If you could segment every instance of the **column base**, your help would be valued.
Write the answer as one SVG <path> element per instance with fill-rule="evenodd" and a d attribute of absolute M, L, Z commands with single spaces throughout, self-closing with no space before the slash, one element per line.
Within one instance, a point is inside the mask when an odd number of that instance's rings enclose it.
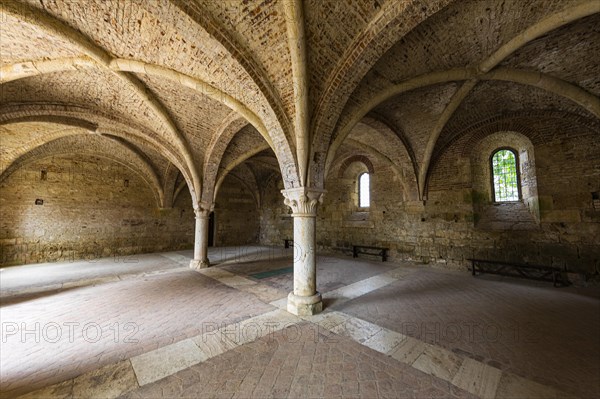
<path fill-rule="evenodd" d="M 207 268 L 210 266 L 209 259 L 201 260 L 194 259 L 190 261 L 189 267 L 194 270 L 198 270 Z"/>
<path fill-rule="evenodd" d="M 292 292 L 288 295 L 288 299 L 287 310 L 288 312 L 298 316 L 307 316 L 314 315 L 320 313 L 323 309 L 323 305 L 321 295 L 318 291 L 315 295 L 309 296 L 297 296 Z"/>

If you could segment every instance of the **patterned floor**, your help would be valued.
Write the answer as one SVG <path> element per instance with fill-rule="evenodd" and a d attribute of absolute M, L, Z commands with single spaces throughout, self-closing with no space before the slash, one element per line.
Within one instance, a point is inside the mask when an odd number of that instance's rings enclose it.
<path fill-rule="evenodd" d="M 89 265 L 60 265 L 66 284 L 54 275 L 29 275 L 38 269 L 30 267 L 5 269 L 0 276 L 2 339 L 0 359 L 1 397 L 13 397 L 30 392 L 29 397 L 258 397 L 391 397 L 424 398 L 437 397 L 530 398 L 600 397 L 600 301 L 597 288 L 554 288 L 549 284 L 483 276 L 475 278 L 466 273 L 441 271 L 414 264 L 395 264 L 333 256 L 319 256 L 318 283 L 327 310 L 319 316 L 299 318 L 284 311 L 293 275 L 276 272 L 291 265 L 291 251 L 262 247 L 215 249 L 209 254 L 217 265 L 199 273 L 186 269 L 191 252 L 142 255 L 136 265 L 123 268 L 121 275 L 106 259 Z M 18 283 L 26 275 L 29 286 Z M 264 272 L 260 279 L 251 275 Z"/>

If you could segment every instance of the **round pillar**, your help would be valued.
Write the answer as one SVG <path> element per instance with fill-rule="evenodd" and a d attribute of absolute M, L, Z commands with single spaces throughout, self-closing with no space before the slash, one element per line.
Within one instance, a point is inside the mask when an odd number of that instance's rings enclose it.
<path fill-rule="evenodd" d="M 313 315 L 321 312 L 323 307 L 321 295 L 316 291 L 316 212 L 325 190 L 307 188 L 296 188 L 281 191 L 285 198 L 285 203 L 292 208 L 294 221 L 294 289 L 288 296 L 287 310 L 291 313 L 297 315 Z"/>
<path fill-rule="evenodd" d="M 194 258 L 190 263 L 190 268 L 197 270 L 209 267 L 210 263 L 208 257 L 208 238 L 209 216 L 211 211 L 210 207 L 207 208 L 199 207 L 194 209 L 196 222 L 195 227 L 194 254 Z"/>

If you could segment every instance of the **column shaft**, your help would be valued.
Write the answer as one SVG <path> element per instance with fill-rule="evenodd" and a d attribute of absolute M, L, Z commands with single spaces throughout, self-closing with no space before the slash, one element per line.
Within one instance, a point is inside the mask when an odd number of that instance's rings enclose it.
<path fill-rule="evenodd" d="M 195 210 L 196 215 L 195 222 L 194 256 L 194 258 L 190 263 L 190 268 L 195 269 L 201 269 L 209 267 L 210 263 L 208 257 L 208 240 L 209 214 L 208 210 L 201 209 L 199 210 Z"/>
<path fill-rule="evenodd" d="M 294 291 L 295 296 L 313 296 L 316 292 L 316 256 L 315 252 L 316 240 L 316 234 L 315 229 L 316 221 L 316 217 L 312 216 L 296 216 L 294 219 Z"/>
<path fill-rule="evenodd" d="M 316 289 L 316 214 L 317 208 L 322 199 L 324 190 L 300 187 L 281 191 L 285 198 L 285 203 L 292 208 L 294 221 L 294 289 L 288 296 L 287 310 L 291 313 L 298 315 L 313 315 L 322 311 L 322 297 Z"/>

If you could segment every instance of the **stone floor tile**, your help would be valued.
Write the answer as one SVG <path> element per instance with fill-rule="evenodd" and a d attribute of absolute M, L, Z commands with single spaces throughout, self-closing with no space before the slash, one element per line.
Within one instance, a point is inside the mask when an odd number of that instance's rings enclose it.
<path fill-rule="evenodd" d="M 111 364 L 81 375 L 73 379 L 49 386 L 18 397 L 23 399 L 36 398 L 51 398 L 55 399 L 62 398 L 115 398 L 139 388 L 135 373 L 129 360 L 125 360 L 116 364 Z"/>
<path fill-rule="evenodd" d="M 190 257 L 176 252 L 166 252 L 168 253 L 163 253 L 160 255 L 175 262 L 183 266 L 188 267 L 190 263 L 191 259 Z"/>
<path fill-rule="evenodd" d="M 426 344 L 414 338 L 410 337 L 407 337 L 401 341 L 390 354 L 391 357 L 403 363 L 407 364 L 411 364 L 424 352 L 426 348 Z"/>
<path fill-rule="evenodd" d="M 207 357 L 191 339 L 187 339 L 132 358 L 131 362 L 140 385 L 145 385 L 175 373 L 200 362 L 204 361 Z"/>
<path fill-rule="evenodd" d="M 385 328 L 382 328 L 381 330 L 370 338 L 363 342 L 364 345 L 379 352 L 386 354 L 393 352 L 396 347 L 404 340 L 408 338 L 402 334 L 396 332 Z"/>
<path fill-rule="evenodd" d="M 270 305 L 274 306 L 280 309 L 284 310 L 288 309 L 287 308 L 288 299 L 286 295 L 286 297 L 270 302 Z"/>
<path fill-rule="evenodd" d="M 432 345 L 439 346 L 460 356 L 472 358 L 496 368 L 545 384 L 550 384 L 563 391 L 583 397 L 600 397 L 600 385 L 589 383 L 600 376 L 600 342 L 596 338 L 600 333 L 600 318 L 589 318 L 589 314 L 597 314 L 600 310 L 600 299 L 597 290 L 573 287 L 557 290 L 551 286 L 525 280 L 482 278 L 473 278 L 463 273 L 420 267 L 398 281 L 334 307 L 343 312 Z"/>
<path fill-rule="evenodd" d="M 452 381 L 462 364 L 463 359 L 453 353 L 442 348 L 431 345 L 427 345 L 422 354 L 412 363 L 412 367 L 424 372 L 435 376 L 447 381 Z"/>
<path fill-rule="evenodd" d="M 347 321 L 351 317 L 343 313 L 334 311 L 326 312 L 312 316 L 305 317 L 306 320 L 316 324 L 326 329 L 330 330 L 343 323 Z"/>
<path fill-rule="evenodd" d="M 381 331 L 381 327 L 363 320 L 353 317 L 331 329 L 331 331 L 337 334 L 349 337 L 360 343 L 363 343 L 372 337 L 376 334 Z"/>
<path fill-rule="evenodd" d="M 323 302 L 329 307 L 342 302 L 347 301 L 356 297 L 355 291 L 352 287 L 346 286 L 347 287 L 342 287 L 328 292 L 322 293 Z"/>
<path fill-rule="evenodd" d="M 227 351 L 236 347 L 237 345 L 230 340 L 224 335 L 217 330 L 214 330 L 191 338 L 194 343 L 198 346 L 207 359 L 217 356 Z"/>
<path fill-rule="evenodd" d="M 495 397 L 502 372 L 497 369 L 467 357 L 452 380 L 452 384 L 478 396 L 485 399 L 492 399 Z"/>
<path fill-rule="evenodd" d="M 70 379 L 87 372 L 199 334 L 206 323 L 218 325 L 229 323 L 273 309 L 252 295 L 228 287 L 198 273 L 187 269 L 179 272 L 143 277 L 89 287 L 78 287 L 73 289 L 7 303 L 3 300 L 1 305 L 2 321 L 33 328 L 37 323 L 42 331 L 45 326 L 58 324 L 62 331 L 59 342 L 31 337 L 23 341 L 18 333 L 4 341 L 0 353 L 0 388 L 10 396 L 14 396 Z M 102 328 L 102 337 L 96 342 L 95 336 L 96 328 L 90 328 L 86 337 L 81 332 L 87 324 Z M 73 335 L 66 323 L 75 323 Z M 166 259 L 156 255 L 170 267 Z M 152 267 L 159 267 L 152 262 Z"/>
<path fill-rule="evenodd" d="M 237 345 L 242 345 L 246 343 L 251 342 L 264 336 L 287 327 L 299 323 L 301 319 L 281 309 L 277 309 L 270 312 L 246 319 L 234 325 L 230 325 L 219 330 L 221 334 L 226 336 L 232 342 Z"/>
<path fill-rule="evenodd" d="M 324 303 L 329 307 L 335 306 L 366 294 L 396 281 L 397 279 L 393 277 L 385 275 L 379 275 L 345 286 L 336 289 L 322 294 Z"/>
<path fill-rule="evenodd" d="M 2 274 L 0 288 L 2 321 L 31 323 L 98 322 L 104 329 L 119 322 L 119 343 L 109 333 L 93 344 L 76 336 L 74 342 L 21 342 L 10 336 L 0 352 L 0 389 L 9 397 L 48 385 L 46 393 L 71 397 L 76 376 L 194 336 L 194 344 L 207 325 L 211 332 L 224 325 L 247 328 L 241 347 L 212 342 L 200 351 L 209 359 L 124 395 L 128 397 L 209 397 L 214 394 L 247 397 L 284 397 L 296 392 L 335 398 L 350 381 L 359 381 L 359 397 L 361 384 L 375 381 L 380 397 L 446 397 L 471 398 L 475 395 L 434 376 L 460 381 L 459 374 L 478 374 L 461 365 L 453 378 L 454 369 L 440 367 L 434 362 L 446 355 L 480 363 L 483 376 L 496 368 L 502 372 L 496 396 L 551 394 L 539 386 L 552 386 L 561 391 L 557 397 L 599 397 L 600 387 L 595 383 L 600 369 L 599 320 L 587 317 L 600 309 L 598 294 L 573 287 L 557 290 L 550 287 L 471 277 L 461 273 L 340 258 L 329 264 L 319 263 L 319 290 L 324 293 L 325 313 L 296 320 L 281 331 L 254 333 L 250 323 L 269 323 L 263 316 L 274 310 L 268 300 L 285 310 L 292 281 L 290 273 L 258 281 L 249 279 L 248 273 L 289 266 L 290 259 L 262 262 L 247 256 L 197 274 L 184 266 L 192 254 L 182 250 L 183 257 L 148 254 L 137 264 L 118 273 L 119 281 L 103 282 L 114 278 L 116 269 L 108 263 L 89 272 L 66 265 L 80 279 L 67 277 L 55 291 L 47 291 L 54 280 L 34 277 L 36 292 L 25 294 L 4 289 L 19 286 L 22 273 Z M 350 318 L 360 319 L 381 330 L 364 341 L 371 349 L 346 336 L 334 334 L 322 326 L 334 328 Z M 387 357 L 381 352 L 394 344 L 374 344 L 389 331 L 405 336 Z M 137 343 L 122 342 L 128 336 L 122 326 L 133 321 L 139 330 L 133 335 Z M 488 396 L 493 375 L 486 376 L 487 386 L 470 386 L 471 391 Z M 304 390 L 300 384 L 305 380 L 315 385 L 314 391 Z M 348 294 L 337 302 L 328 300 L 327 295 Z M 221 283 L 218 278 L 231 278 L 235 289 Z M 329 386 L 338 386 L 340 391 L 327 396 Z M 96 281 L 100 284 L 81 286 L 77 283 Z M 370 280 L 362 291 L 361 280 Z M 284 297 L 268 297 L 277 291 Z M 90 320 L 90 308 L 96 309 Z"/>

